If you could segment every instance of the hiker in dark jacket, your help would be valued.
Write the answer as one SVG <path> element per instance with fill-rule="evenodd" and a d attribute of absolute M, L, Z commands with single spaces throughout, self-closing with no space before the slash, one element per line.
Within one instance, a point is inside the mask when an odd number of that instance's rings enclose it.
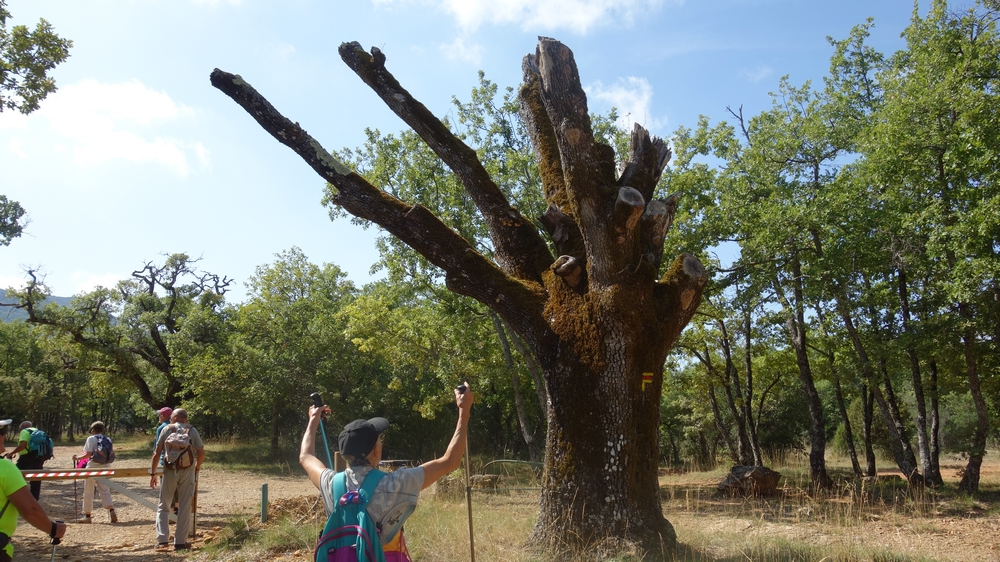
<path fill-rule="evenodd" d="M 30 450 L 29 445 L 30 435 L 38 429 L 33 426 L 33 421 L 23 421 L 19 427 L 20 430 L 18 446 L 5 457 L 12 460 L 15 454 L 19 455 L 15 466 L 20 470 L 38 470 L 42 469 L 46 459 L 40 458 L 35 452 Z M 40 480 L 29 481 L 29 487 L 31 495 L 37 500 L 39 499 L 41 482 Z"/>
<path fill-rule="evenodd" d="M 414 468 L 404 468 L 388 474 L 379 481 L 367 508 L 368 514 L 378 527 L 383 550 L 387 554 L 398 552 L 396 559 L 409 560 L 401 530 L 406 518 L 416 506 L 419 492 L 459 467 L 465 450 L 466 436 L 474 396 L 470 389 L 462 393 L 455 390 L 455 400 L 459 410 L 455 432 L 444 455 Z M 348 492 L 355 492 L 360 489 L 366 476 L 377 467 L 383 455 L 383 434 L 388 427 L 386 418 L 373 418 L 369 420 L 355 420 L 345 426 L 338 439 L 340 452 L 347 462 L 346 483 Z M 322 407 L 310 406 L 309 421 L 301 442 L 299 461 L 313 483 L 321 492 L 327 517 L 332 513 L 339 498 L 332 498 L 334 472 L 315 456 L 315 439 L 321 417 L 332 411 L 326 405 Z"/>
<path fill-rule="evenodd" d="M 9 460 L 0 460 L 0 512 L 0 533 L 8 538 L 14 534 L 20 517 L 39 530 L 49 534 L 51 538 L 63 537 L 67 524 L 50 520 L 44 509 L 31 494 L 22 475 Z M 0 562 L 8 562 L 12 560 L 13 546 L 8 539 L 0 549 Z M 10 424 L 11 420 L 0 420 L 0 428 Z M 0 438 L 0 455 L 4 452 L 4 440 Z"/>

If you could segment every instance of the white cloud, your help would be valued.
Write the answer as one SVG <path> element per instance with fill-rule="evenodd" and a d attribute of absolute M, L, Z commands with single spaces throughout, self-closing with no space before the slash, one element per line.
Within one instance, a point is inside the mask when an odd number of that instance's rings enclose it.
<path fill-rule="evenodd" d="M 0 290 L 5 290 L 9 288 L 22 289 L 27 283 L 28 278 L 25 274 L 13 275 L 0 274 Z M 0 309 L 0 314 L 1 314 L 4 309 Z"/>
<path fill-rule="evenodd" d="M 239 6 L 242 2 L 242 0 L 192 0 L 193 3 L 197 5 L 213 6 L 213 7 L 223 3 L 235 6 Z"/>
<path fill-rule="evenodd" d="M 207 148 L 199 142 L 194 146 L 195 153 L 200 163 L 202 168 L 208 168 L 210 163 L 209 152 Z"/>
<path fill-rule="evenodd" d="M 272 56 L 279 60 L 287 60 L 296 50 L 294 46 L 290 44 L 284 43 L 280 43 L 272 48 Z"/>
<path fill-rule="evenodd" d="M 590 97 L 604 101 L 618 110 L 618 120 L 619 126 L 628 131 L 632 129 L 633 123 L 637 122 L 651 132 L 666 125 L 665 121 L 650 116 L 650 110 L 653 94 L 652 87 L 646 78 L 631 77 L 619 78 L 616 84 L 606 87 L 599 81 L 585 88 L 586 94 Z"/>
<path fill-rule="evenodd" d="M 16 111 L 7 110 L 7 111 L 0 112 L 0 131 L 7 130 L 26 130 L 28 127 L 28 116 Z"/>
<path fill-rule="evenodd" d="M 751 70 L 743 69 L 739 75 L 746 77 L 751 83 L 757 83 L 774 73 L 772 68 L 765 66 L 759 66 L 756 68 Z"/>
<path fill-rule="evenodd" d="M 451 44 L 440 44 L 439 47 L 446 57 L 451 60 L 465 61 L 475 64 L 480 64 L 483 50 L 482 45 L 474 43 L 467 45 L 463 37 L 457 37 Z"/>
<path fill-rule="evenodd" d="M 194 152 L 203 166 L 205 154 L 199 143 L 157 134 L 157 128 L 173 121 L 192 118 L 196 115 L 193 109 L 173 101 L 167 93 L 151 90 L 137 80 L 119 84 L 105 84 L 90 79 L 66 86 L 48 98 L 35 115 L 47 119 L 53 129 L 61 138 L 52 145 L 65 143 L 76 162 L 81 165 L 92 165 L 114 160 L 123 160 L 140 163 L 152 163 L 167 167 L 182 177 L 190 174 L 189 153 Z"/>
<path fill-rule="evenodd" d="M 611 23 L 631 24 L 634 19 L 658 8 L 665 0 L 431 0 L 431 4 L 437 4 L 453 16 L 459 25 L 468 30 L 474 29 L 485 23 L 500 24 L 514 24 L 526 29 L 544 31 L 567 29 L 583 34 L 597 25 Z M 409 0 L 371 0 L 376 6 L 383 7 L 397 3 L 402 4 Z M 683 0 L 668 0 L 677 3 L 683 3 Z"/>
<path fill-rule="evenodd" d="M 8 143 L 8 147 L 9 151 L 22 160 L 27 159 L 27 155 L 23 149 L 23 144 L 20 140 L 16 138 L 12 138 Z"/>

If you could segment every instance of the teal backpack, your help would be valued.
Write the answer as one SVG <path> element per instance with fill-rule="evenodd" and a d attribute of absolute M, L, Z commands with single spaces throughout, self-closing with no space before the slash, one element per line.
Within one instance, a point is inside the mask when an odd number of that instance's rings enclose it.
<path fill-rule="evenodd" d="M 45 461 L 53 458 L 53 444 L 51 440 L 44 431 L 34 428 L 29 430 L 28 452 L 35 454 L 39 460 Z"/>
<path fill-rule="evenodd" d="M 372 470 L 365 478 L 361 489 L 356 492 L 347 492 L 345 472 L 335 473 L 333 480 L 333 492 L 334 510 L 331 514 L 316 547 L 314 562 L 385 562 L 385 557 L 375 523 L 367 514 L 366 507 L 378 483 L 386 474 L 378 470 Z"/>

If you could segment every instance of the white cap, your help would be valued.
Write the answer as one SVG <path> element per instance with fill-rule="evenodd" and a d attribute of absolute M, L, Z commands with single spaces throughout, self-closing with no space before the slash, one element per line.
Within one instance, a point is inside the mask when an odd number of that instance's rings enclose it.
<path fill-rule="evenodd" d="M 2 427 L 10 425 L 12 423 L 12 419 L 3 419 L 5 420 L 0 420 L 0 427 Z"/>

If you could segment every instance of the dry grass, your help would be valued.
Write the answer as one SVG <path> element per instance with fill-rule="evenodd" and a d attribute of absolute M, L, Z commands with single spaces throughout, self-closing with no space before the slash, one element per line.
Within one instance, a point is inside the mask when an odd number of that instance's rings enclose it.
<path fill-rule="evenodd" d="M 764 562 L 821 561 L 826 562 L 915 562 L 927 560 L 1000 560 L 1000 464 L 992 454 L 983 468 L 982 494 L 973 499 L 955 493 L 956 471 L 963 464 L 956 461 L 944 465 L 945 488 L 913 494 L 902 480 L 863 487 L 852 482 L 845 459 L 832 459 L 829 470 L 839 484 L 833 492 L 812 493 L 805 461 L 793 456 L 784 459 L 785 466 L 771 465 L 783 474 L 781 493 L 772 498 L 734 498 L 715 495 L 716 486 L 728 471 L 672 473 L 660 477 L 664 512 L 678 533 L 680 560 L 703 562 L 759 561 Z M 476 492 L 472 498 L 477 562 L 535 562 L 543 559 L 523 546 L 537 516 L 537 491 L 520 489 L 531 485 L 526 481 L 494 493 Z M 450 562 L 469 559 L 468 513 L 463 497 L 436 497 L 427 492 L 406 527 L 407 542 L 416 562 Z M 217 560 L 309 560 L 312 551 L 302 547 L 302 536 L 315 536 L 323 521 L 313 497 L 274 510 L 286 514 L 253 533 L 235 532 L 241 536 L 228 556 L 216 551 Z M 273 536 L 289 533 L 292 528 L 298 535 L 285 546 Z M 634 557 L 620 557 L 617 562 L 638 562 Z"/>

